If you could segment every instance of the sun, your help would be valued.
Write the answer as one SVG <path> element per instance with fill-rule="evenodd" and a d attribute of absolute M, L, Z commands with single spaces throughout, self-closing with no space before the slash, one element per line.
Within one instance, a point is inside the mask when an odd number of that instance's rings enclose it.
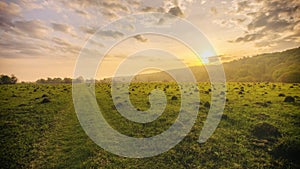
<path fill-rule="evenodd" d="M 205 51 L 201 54 L 201 57 L 206 58 L 210 57 L 215 56 L 215 53 L 209 50 Z"/>

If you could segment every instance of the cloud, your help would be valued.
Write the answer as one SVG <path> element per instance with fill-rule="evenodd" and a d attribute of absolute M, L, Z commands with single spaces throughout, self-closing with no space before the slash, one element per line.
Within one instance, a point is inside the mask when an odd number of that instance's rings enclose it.
<path fill-rule="evenodd" d="M 181 9 L 179 9 L 181 8 L 177 6 L 175 7 L 170 8 L 170 11 L 169 9 L 168 13 L 173 15 L 176 16 L 180 17 L 184 17 L 184 15 Z"/>
<path fill-rule="evenodd" d="M 42 41 L 38 39 L 33 39 L 29 37 L 23 36 L 18 36 L 18 38 L 14 38 L 16 36 L 10 33 L 6 32 L 2 34 L 0 42 L 0 57 L 11 58 L 22 58 L 35 57 L 44 56 L 45 54 L 49 55 L 53 53 L 51 48 L 49 44 L 45 41 Z"/>
<path fill-rule="evenodd" d="M 73 32 L 72 33 L 73 28 L 69 25 L 60 23 L 51 23 L 52 28 L 56 31 L 62 32 L 68 34 L 72 34 Z"/>
<path fill-rule="evenodd" d="M 216 8 L 215 7 L 211 7 L 210 10 L 210 11 L 213 15 L 217 15 L 218 13 Z"/>
<path fill-rule="evenodd" d="M 238 2 L 237 7 L 237 12 L 240 12 L 250 8 L 249 1 L 240 1 L 242 2 Z"/>
<path fill-rule="evenodd" d="M 78 56 L 80 49 L 81 51 L 81 47 L 77 45 L 71 43 L 66 40 L 56 37 L 52 38 L 52 43 L 53 41 L 56 45 L 55 46 L 56 50 L 58 50 L 63 53 L 70 53 L 76 56 L 77 54 Z"/>
<path fill-rule="evenodd" d="M 129 13 L 129 9 L 130 5 L 127 1 L 117 0 L 110 1 L 98 0 L 84 0 L 86 1 L 78 0 L 73 1 L 65 0 L 61 0 L 61 2 L 64 6 L 74 10 L 77 13 L 81 15 L 88 16 L 86 15 L 85 15 L 84 11 L 91 10 L 93 10 L 95 14 L 96 13 L 100 13 L 105 17 L 109 19 L 114 19 L 118 17 L 120 15 L 124 13 Z"/>
<path fill-rule="evenodd" d="M 100 31 L 96 33 L 99 33 L 96 35 L 98 35 L 105 38 L 111 38 L 118 39 L 123 37 L 124 35 L 124 34 L 118 31 L 108 30 L 104 31 Z"/>
<path fill-rule="evenodd" d="M 228 41 L 231 42 L 238 42 L 236 43 L 241 42 L 249 42 L 260 39 L 264 36 L 261 34 L 246 34 L 245 36 L 237 38 L 237 39 L 233 41 Z"/>
<path fill-rule="evenodd" d="M 286 1 L 277 0 L 273 0 L 265 1 L 255 0 L 257 1 L 243 1 L 237 3 L 237 8 L 235 12 L 239 15 L 246 16 L 241 20 L 237 20 L 236 24 L 238 25 L 245 24 L 246 32 L 241 36 L 235 39 L 230 41 L 231 42 L 241 43 L 254 42 L 256 47 L 262 47 L 268 44 L 274 44 L 270 46 L 276 46 L 282 43 L 286 43 L 284 41 L 288 40 L 294 43 L 300 40 L 295 36 L 300 30 L 297 26 L 300 21 L 300 1 L 295 0 L 291 0 L 287 3 Z"/>
<path fill-rule="evenodd" d="M 143 8 L 139 11 L 146 12 L 164 12 L 164 8 L 162 7 L 157 7 L 159 8 L 155 7 L 153 7 L 147 6 Z"/>
<path fill-rule="evenodd" d="M 24 21 L 15 21 L 14 23 L 15 31 L 26 36 L 34 38 L 42 39 L 46 38 L 47 34 L 48 36 L 49 34 L 50 29 L 44 24 L 45 23 L 39 20 L 32 20 L 26 21 L 26 20 Z"/>
<path fill-rule="evenodd" d="M 116 2 L 112 2 L 104 1 L 99 3 L 105 8 L 115 11 L 122 11 L 127 12 L 128 10 L 128 9 L 125 5 L 121 5 L 124 3 Z"/>
<path fill-rule="evenodd" d="M 143 43 L 148 41 L 149 40 L 142 35 L 136 35 L 132 37 L 135 38 L 137 41 L 142 42 L 143 42 Z"/>
<path fill-rule="evenodd" d="M 79 29 L 85 33 L 90 34 L 94 34 L 97 30 L 97 28 L 96 27 L 86 26 L 80 26 Z"/>
<path fill-rule="evenodd" d="M 91 17 L 90 14 L 83 10 L 77 9 L 75 9 L 74 12 L 88 19 L 92 18 Z"/>
<path fill-rule="evenodd" d="M 8 3 L 0 1 L 0 29 L 7 31 L 12 29 L 10 28 L 13 27 L 13 20 L 17 18 L 21 18 L 21 9 L 19 5 L 11 2 L 12 3 Z"/>

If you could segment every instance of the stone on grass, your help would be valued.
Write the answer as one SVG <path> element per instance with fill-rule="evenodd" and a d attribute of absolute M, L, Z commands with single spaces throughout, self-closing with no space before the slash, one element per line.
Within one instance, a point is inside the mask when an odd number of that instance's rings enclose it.
<path fill-rule="evenodd" d="M 178 98 L 176 96 L 172 96 L 171 100 L 177 100 Z"/>
<path fill-rule="evenodd" d="M 40 102 L 43 104 L 51 102 L 49 98 L 45 98 Z"/>
<path fill-rule="evenodd" d="M 209 102 L 205 102 L 204 107 L 209 108 L 210 108 L 210 103 Z"/>
<path fill-rule="evenodd" d="M 291 102 L 289 103 L 294 102 L 295 102 L 295 98 L 291 96 L 287 96 L 286 98 L 285 96 L 284 102 Z"/>
<path fill-rule="evenodd" d="M 264 122 L 263 123 L 259 123 L 255 125 L 252 131 L 253 135 L 259 139 L 270 139 L 275 138 L 280 136 L 281 134 L 278 129 L 278 128 L 268 123 Z"/>

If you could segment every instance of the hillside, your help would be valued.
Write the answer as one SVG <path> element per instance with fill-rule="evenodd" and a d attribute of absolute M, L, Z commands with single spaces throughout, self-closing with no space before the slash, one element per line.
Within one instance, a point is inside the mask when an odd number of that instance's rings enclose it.
<path fill-rule="evenodd" d="M 236 60 L 229 62 L 223 64 L 226 76 L 227 81 L 242 82 L 278 82 L 295 83 L 300 82 L 300 47 L 280 52 L 262 54 L 251 57 L 246 57 Z M 153 81 L 174 81 L 167 73 L 163 72 L 159 72 L 157 73 L 145 74 L 139 75 L 134 78 L 134 81 L 140 81 L 144 82 Z M 209 81 L 208 76 L 206 70 L 204 66 L 197 66 L 195 67 L 190 67 L 191 71 L 195 74 L 197 81 L 201 82 L 205 81 Z M 184 76 L 183 69 L 169 70 L 178 76 Z M 122 77 L 119 78 L 122 80 Z"/>

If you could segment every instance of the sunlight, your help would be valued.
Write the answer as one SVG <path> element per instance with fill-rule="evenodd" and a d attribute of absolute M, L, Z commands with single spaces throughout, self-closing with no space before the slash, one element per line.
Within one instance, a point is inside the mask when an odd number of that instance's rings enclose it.
<path fill-rule="evenodd" d="M 207 50 L 208 51 L 204 51 L 201 55 L 201 57 L 206 58 L 211 57 L 216 55 L 214 52 Z"/>

